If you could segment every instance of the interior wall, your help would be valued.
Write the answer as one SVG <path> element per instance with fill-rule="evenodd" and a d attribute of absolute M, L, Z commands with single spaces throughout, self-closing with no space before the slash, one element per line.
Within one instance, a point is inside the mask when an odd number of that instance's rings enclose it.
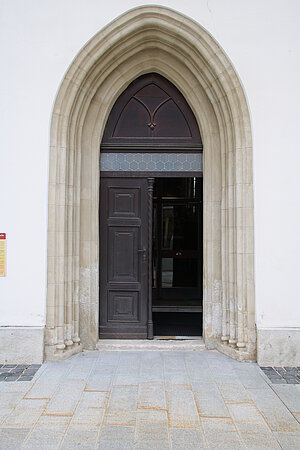
<path fill-rule="evenodd" d="M 0 279 L 0 326 L 41 326 L 45 324 L 46 278 L 47 193 L 50 119 L 56 92 L 67 68 L 81 47 L 97 32 L 111 20 L 128 9 L 146 3 L 141 1 L 120 0 L 105 4 L 96 0 L 49 0 L 42 2 L 35 0 L 3 0 L 1 4 L 0 25 L 0 57 L 3 62 L 1 70 L 0 143 L 1 154 L 0 177 L 1 206 L 0 211 L 0 232 L 7 232 L 7 276 Z M 286 327 L 298 327 L 300 314 L 298 272 L 300 214 L 298 187 L 298 170 L 300 159 L 298 148 L 300 57 L 299 1 L 273 0 L 242 2 L 235 0 L 203 0 L 180 2 L 175 0 L 150 2 L 171 7 L 191 17 L 205 27 L 220 43 L 232 61 L 241 79 L 248 98 L 253 127 L 254 157 L 256 283 L 256 298 L 257 324 L 259 328 Z"/>

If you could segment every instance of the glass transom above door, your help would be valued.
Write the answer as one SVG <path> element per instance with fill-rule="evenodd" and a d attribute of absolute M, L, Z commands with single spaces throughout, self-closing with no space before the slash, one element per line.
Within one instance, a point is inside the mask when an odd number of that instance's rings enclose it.
<path fill-rule="evenodd" d="M 203 167 L 202 158 L 202 153 L 125 153 L 102 153 L 100 156 L 100 171 L 104 172 L 109 171 L 141 172 L 183 172 L 202 172 Z"/>

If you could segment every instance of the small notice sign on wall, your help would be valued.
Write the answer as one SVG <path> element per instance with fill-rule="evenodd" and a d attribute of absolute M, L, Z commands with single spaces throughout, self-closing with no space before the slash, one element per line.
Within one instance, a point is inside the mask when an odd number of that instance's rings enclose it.
<path fill-rule="evenodd" d="M 0 277 L 4 277 L 6 274 L 6 234 L 4 233 L 0 233 Z"/>

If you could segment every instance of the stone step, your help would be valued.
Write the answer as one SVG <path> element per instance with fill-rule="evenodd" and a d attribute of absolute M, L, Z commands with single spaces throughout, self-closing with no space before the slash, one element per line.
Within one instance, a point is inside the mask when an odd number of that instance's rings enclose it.
<path fill-rule="evenodd" d="M 202 338 L 191 338 L 187 337 L 173 338 L 172 339 L 167 337 L 165 338 L 160 337 L 152 340 L 132 340 L 110 339 L 105 339 L 99 340 L 97 345 L 97 349 L 103 351 L 120 351 L 120 350 L 124 351 L 128 350 L 129 351 L 158 351 L 156 350 L 167 351 L 178 350 L 182 351 L 201 350 L 205 350 L 205 346 L 204 342 Z"/>

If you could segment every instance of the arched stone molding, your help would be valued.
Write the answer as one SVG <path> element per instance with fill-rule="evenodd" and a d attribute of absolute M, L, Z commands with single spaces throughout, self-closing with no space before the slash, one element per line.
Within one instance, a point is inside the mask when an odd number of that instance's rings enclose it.
<path fill-rule="evenodd" d="M 99 279 L 99 161 L 100 143 L 109 112 L 121 92 L 137 77 L 148 72 L 160 73 L 178 87 L 192 108 L 200 128 L 204 149 L 204 338 L 207 348 L 216 348 L 238 359 L 255 359 L 256 341 L 254 310 L 254 249 L 252 162 L 252 143 L 249 113 L 245 95 L 239 79 L 229 59 L 213 37 L 197 23 L 173 10 L 156 6 L 146 6 L 129 11 L 110 24 L 89 41 L 74 60 L 63 80 L 56 98 L 52 116 L 50 143 L 47 318 L 45 342 L 45 358 L 64 358 L 84 348 L 95 348 L 98 341 Z"/>

